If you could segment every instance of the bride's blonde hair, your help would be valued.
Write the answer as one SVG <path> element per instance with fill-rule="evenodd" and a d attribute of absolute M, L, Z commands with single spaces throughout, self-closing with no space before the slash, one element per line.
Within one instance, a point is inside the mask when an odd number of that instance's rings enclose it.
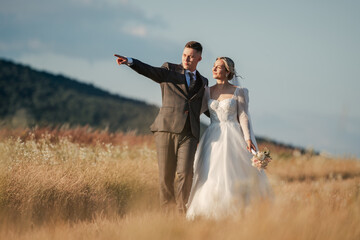
<path fill-rule="evenodd" d="M 235 65 L 232 59 L 231 59 L 227 57 L 219 57 L 215 60 L 222 60 L 224 62 L 225 66 L 225 69 L 230 73 L 227 75 L 227 79 L 230 80 L 235 76 L 233 75 L 236 75 L 235 69 Z"/>

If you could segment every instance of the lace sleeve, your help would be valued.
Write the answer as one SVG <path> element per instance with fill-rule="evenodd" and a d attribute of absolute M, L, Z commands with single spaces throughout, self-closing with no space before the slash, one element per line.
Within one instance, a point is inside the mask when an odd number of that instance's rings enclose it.
<path fill-rule="evenodd" d="M 210 88 L 207 86 L 205 86 L 204 95 L 202 101 L 202 105 L 200 114 L 201 114 L 207 111 L 208 109 L 208 101 L 210 97 Z"/>
<path fill-rule="evenodd" d="M 250 130 L 250 123 L 248 115 L 248 104 L 247 89 L 239 88 L 237 90 L 237 112 L 238 120 L 239 122 L 244 135 L 244 139 L 247 141 L 247 140 L 251 139 Z"/>

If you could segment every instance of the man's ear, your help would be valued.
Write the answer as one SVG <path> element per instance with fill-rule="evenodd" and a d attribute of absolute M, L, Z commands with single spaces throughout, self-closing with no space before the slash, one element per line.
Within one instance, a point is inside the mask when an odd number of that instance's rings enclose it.
<path fill-rule="evenodd" d="M 199 62 L 202 60 L 202 57 L 200 55 Z"/>

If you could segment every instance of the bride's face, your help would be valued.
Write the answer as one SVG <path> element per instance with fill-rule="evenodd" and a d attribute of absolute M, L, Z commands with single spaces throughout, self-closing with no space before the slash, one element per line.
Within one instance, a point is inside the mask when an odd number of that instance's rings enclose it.
<path fill-rule="evenodd" d="M 213 77 L 214 79 L 225 80 L 227 79 L 226 73 L 227 75 L 227 73 L 224 62 L 221 60 L 217 60 L 214 64 L 213 69 L 212 67 Z"/>

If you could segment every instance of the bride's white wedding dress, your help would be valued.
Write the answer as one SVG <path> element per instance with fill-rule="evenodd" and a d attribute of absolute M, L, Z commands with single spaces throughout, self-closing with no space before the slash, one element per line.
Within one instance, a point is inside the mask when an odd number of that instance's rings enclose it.
<path fill-rule="evenodd" d="M 247 89 L 237 88 L 231 98 L 226 99 L 219 101 L 210 98 L 210 91 L 208 87 L 205 95 L 204 106 L 209 110 L 211 123 L 203 135 L 199 143 L 194 162 L 194 175 L 192 187 L 187 207 L 187 211 L 186 215 L 187 219 L 193 219 L 197 216 L 218 219 L 227 216 L 239 213 L 252 199 L 269 195 L 271 191 L 265 172 L 262 170 L 260 171 L 251 165 L 252 154 L 248 152 L 247 148 L 246 140 L 251 138 L 256 147 L 256 142 L 252 130 L 248 112 L 248 94 Z"/>

